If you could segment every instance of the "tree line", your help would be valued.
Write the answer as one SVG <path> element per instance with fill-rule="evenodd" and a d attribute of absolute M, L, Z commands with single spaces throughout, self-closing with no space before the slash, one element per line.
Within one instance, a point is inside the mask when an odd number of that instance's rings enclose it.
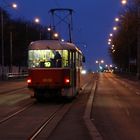
<path fill-rule="evenodd" d="M 29 43 L 33 41 L 42 39 L 42 40 L 47 38 L 47 30 L 45 26 L 42 26 L 33 22 L 25 20 L 20 18 L 16 19 L 12 19 L 9 13 L 0 7 L 0 16 L 3 12 L 3 44 L 4 52 L 4 66 L 9 66 L 11 62 L 13 66 L 27 66 L 27 62 L 28 48 Z M 0 64 L 2 64 L 2 44 L 1 42 L 0 45 Z M 2 41 L 2 26 L 0 26 L 0 42 Z M 2 17 L 0 20 L 0 25 L 2 25 L 2 19 L 1 21 Z"/>
<path fill-rule="evenodd" d="M 117 22 L 117 30 L 113 35 L 109 49 L 109 52 L 112 59 L 114 63 L 122 72 L 127 72 L 136 73 L 137 71 L 137 52 L 138 40 L 140 36 L 138 36 L 139 27 L 140 19 L 140 11 L 138 10 L 140 6 L 140 2 L 136 0 L 134 1 L 133 1 L 127 5 L 124 10 L 120 12 L 119 22 Z"/>

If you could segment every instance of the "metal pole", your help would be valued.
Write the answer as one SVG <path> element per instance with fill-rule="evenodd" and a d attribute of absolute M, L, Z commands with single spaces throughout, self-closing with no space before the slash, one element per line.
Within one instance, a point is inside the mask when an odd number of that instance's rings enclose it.
<path fill-rule="evenodd" d="M 69 24 L 70 30 L 70 42 L 72 42 L 72 34 L 73 26 L 72 13 L 73 12 L 70 8 L 69 12 L 70 14 L 70 26 Z"/>
<path fill-rule="evenodd" d="M 100 65 L 101 65 L 99 61 L 98 65 L 99 63 L 98 67 L 100 73 Z"/>
<path fill-rule="evenodd" d="M 42 36 L 41 31 L 39 31 L 39 38 L 41 41 Z"/>
<path fill-rule="evenodd" d="M 69 34 L 69 40 L 70 44 L 72 41 L 71 32 L 71 28 L 70 24 L 68 24 Z"/>
<path fill-rule="evenodd" d="M 12 47 L 13 49 L 12 42 L 12 32 L 10 32 L 10 72 L 12 72 L 12 54 L 13 56 L 12 51 Z"/>
<path fill-rule="evenodd" d="M 137 41 L 138 41 L 137 44 L 137 78 L 140 79 L 140 7 L 138 4 L 138 10 L 137 8 L 138 16 L 138 28 Z"/>
<path fill-rule="evenodd" d="M 1 65 L 2 69 L 2 73 L 1 77 L 3 81 L 4 77 L 4 36 L 3 38 L 4 34 L 4 30 L 3 32 L 4 28 L 3 15 L 3 11 L 1 7 Z"/>

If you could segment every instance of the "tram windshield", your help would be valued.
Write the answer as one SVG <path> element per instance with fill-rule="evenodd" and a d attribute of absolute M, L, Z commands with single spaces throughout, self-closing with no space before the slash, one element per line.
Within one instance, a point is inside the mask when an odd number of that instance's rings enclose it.
<path fill-rule="evenodd" d="M 68 62 L 68 50 L 29 50 L 28 55 L 28 64 L 30 68 L 50 68 L 55 67 L 53 68 L 58 67 L 68 67 L 69 63 Z"/>

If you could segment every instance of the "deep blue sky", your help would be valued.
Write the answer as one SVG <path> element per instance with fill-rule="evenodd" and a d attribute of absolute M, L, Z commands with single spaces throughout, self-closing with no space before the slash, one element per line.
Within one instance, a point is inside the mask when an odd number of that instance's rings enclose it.
<path fill-rule="evenodd" d="M 114 25 L 114 18 L 117 16 L 120 9 L 120 0 L 13 0 L 17 2 L 19 6 L 17 12 L 12 12 L 10 9 L 10 11 L 14 17 L 24 17 L 25 19 L 32 20 L 37 16 L 41 18 L 41 24 L 45 25 L 49 25 L 50 23 L 50 17 L 48 13 L 49 10 L 53 8 L 70 8 L 74 10 L 75 11 L 73 15 L 73 40 L 79 44 L 84 53 L 86 57 L 86 65 L 87 67 L 92 69 L 96 69 L 97 65 L 95 62 L 98 59 L 104 59 L 107 64 L 111 63 L 111 60 L 108 55 L 108 49 L 107 40 L 110 32 L 112 32 L 112 28 Z M 84 48 L 82 43 L 86 44 L 87 48 L 83 50 L 83 47 Z M 5 0 L 9 3 L 13 1 L 11 0 Z M 0 0 L 1 2 L 0 3 L 3 3 L 3 0 Z"/>

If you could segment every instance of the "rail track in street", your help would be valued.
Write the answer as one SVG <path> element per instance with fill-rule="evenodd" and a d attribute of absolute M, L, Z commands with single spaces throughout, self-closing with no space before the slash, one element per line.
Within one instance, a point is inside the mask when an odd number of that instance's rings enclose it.
<path fill-rule="evenodd" d="M 51 99 L 51 101 L 48 100 L 46 103 L 41 103 L 35 102 L 37 101 L 33 99 L 33 100 L 29 98 L 24 101 L 24 105 L 22 105 L 23 101 L 17 103 L 13 106 L 19 106 L 21 107 L 17 109 L 10 112 L 6 115 L 3 115 L 4 117 L 1 116 L 0 123 L 0 139 L 4 139 L 9 140 L 13 138 L 14 139 L 30 139 L 30 140 L 46 138 L 50 136 L 53 132 L 57 125 L 61 124 L 61 122 L 69 110 L 72 109 L 73 105 L 77 102 L 78 96 L 81 96 L 85 94 L 88 95 L 88 93 L 92 91 L 91 90 L 93 85 L 92 81 L 88 81 L 88 83 L 83 86 L 83 89 L 77 97 L 77 99 L 75 99 L 70 102 L 65 102 L 67 101 L 60 99 L 61 100 Z M 13 94 L 13 96 L 15 96 L 14 94 L 18 94 L 21 90 L 23 93 L 25 89 L 26 92 L 26 89 L 22 88 L 24 89 L 19 89 L 0 95 L 0 96 L 5 97 L 9 96 L 9 94 Z M 32 100 L 31 102 L 28 100 Z"/>
<path fill-rule="evenodd" d="M 27 110 L 27 109 L 31 107 L 34 103 L 31 103 L 27 105 L 16 111 L 15 111 L 9 115 L 8 115 L 2 119 L 0 121 L 0 125 L 5 122 L 12 118 L 13 117 L 14 117 L 20 113 Z"/>

